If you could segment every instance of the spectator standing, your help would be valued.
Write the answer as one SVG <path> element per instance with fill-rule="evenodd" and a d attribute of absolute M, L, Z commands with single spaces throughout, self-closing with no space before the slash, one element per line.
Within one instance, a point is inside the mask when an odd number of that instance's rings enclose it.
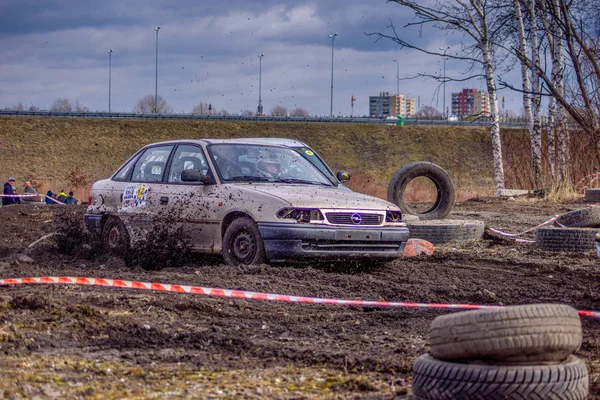
<path fill-rule="evenodd" d="M 14 186 L 16 181 L 17 180 L 13 177 L 9 177 L 8 181 L 4 184 L 4 187 L 3 194 L 11 196 L 12 195 L 17 195 L 16 190 Z M 21 201 L 19 197 L 3 197 L 2 200 L 2 205 L 5 206 L 15 204 L 21 204 Z"/>
<path fill-rule="evenodd" d="M 78 202 L 76 198 L 74 198 L 74 195 L 72 191 L 70 191 L 69 194 L 64 201 L 65 204 L 70 205 L 77 205 Z"/>
<path fill-rule="evenodd" d="M 52 199 L 56 198 L 55 197 L 55 194 L 50 190 L 49 189 L 46 195 L 45 202 L 45 203 L 49 205 L 55 204 L 55 203 Z"/>
<path fill-rule="evenodd" d="M 23 197 L 22 200 L 24 202 L 31 202 L 36 201 L 37 197 L 32 196 L 37 194 L 36 189 L 32 187 L 30 181 L 26 181 L 25 184 L 24 189 L 22 193 L 24 195 L 30 195 L 27 197 Z"/>
<path fill-rule="evenodd" d="M 61 190 L 57 196 L 57 200 L 62 203 L 64 203 L 66 198 L 67 198 L 67 194 L 63 191 L 65 190 Z"/>

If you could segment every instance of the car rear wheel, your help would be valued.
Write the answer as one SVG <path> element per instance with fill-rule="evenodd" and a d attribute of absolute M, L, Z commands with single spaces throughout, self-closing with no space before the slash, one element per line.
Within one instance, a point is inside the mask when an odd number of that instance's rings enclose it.
<path fill-rule="evenodd" d="M 130 250 L 130 238 L 127 229 L 123 223 L 119 218 L 110 216 L 106 221 L 103 228 L 102 233 L 103 244 L 111 253 L 123 256 Z"/>
<path fill-rule="evenodd" d="M 233 266 L 261 264 L 265 262 L 265 253 L 264 244 L 257 225 L 251 218 L 246 217 L 242 217 L 235 220 L 227 227 L 223 240 L 223 258 L 226 263 Z"/>

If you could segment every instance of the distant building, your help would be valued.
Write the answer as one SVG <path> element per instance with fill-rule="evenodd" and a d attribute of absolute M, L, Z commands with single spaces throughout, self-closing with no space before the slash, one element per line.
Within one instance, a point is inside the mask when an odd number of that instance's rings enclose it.
<path fill-rule="evenodd" d="M 417 103 L 416 99 L 412 98 L 407 98 L 406 100 L 406 104 L 405 108 L 406 112 L 405 113 L 405 117 L 410 118 L 415 118 L 417 115 Z"/>
<path fill-rule="evenodd" d="M 477 116 L 489 116 L 490 114 L 489 94 L 486 92 L 480 92 L 476 89 L 464 89 L 458 93 L 452 93 L 452 115 L 454 115 L 461 119 Z"/>
<path fill-rule="evenodd" d="M 403 95 L 396 95 L 389 92 L 380 92 L 378 96 L 369 96 L 369 115 L 372 117 L 386 117 L 400 115 L 405 116 L 405 104 Z"/>

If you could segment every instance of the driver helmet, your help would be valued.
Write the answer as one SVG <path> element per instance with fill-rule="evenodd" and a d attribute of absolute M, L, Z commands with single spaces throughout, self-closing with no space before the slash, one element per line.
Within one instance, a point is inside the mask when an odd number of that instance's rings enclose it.
<path fill-rule="evenodd" d="M 281 171 L 281 166 L 280 162 L 277 158 L 271 157 L 260 158 L 257 163 L 257 167 L 260 171 L 265 172 L 273 176 L 278 176 Z"/>

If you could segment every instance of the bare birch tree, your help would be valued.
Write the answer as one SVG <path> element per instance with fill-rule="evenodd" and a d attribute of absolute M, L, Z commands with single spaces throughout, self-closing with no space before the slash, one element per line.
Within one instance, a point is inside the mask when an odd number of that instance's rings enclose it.
<path fill-rule="evenodd" d="M 428 6 L 414 0 L 389 0 L 392 2 L 409 9 L 415 13 L 415 20 L 406 24 L 403 28 L 416 27 L 422 30 L 430 27 L 443 31 L 457 31 L 464 35 L 466 42 L 462 43 L 462 50 L 456 54 L 433 51 L 419 46 L 407 38 L 410 34 L 400 34 L 393 23 L 389 26 L 391 34 L 371 33 L 379 38 L 391 39 L 402 47 L 414 49 L 427 54 L 462 61 L 471 64 L 470 70 L 483 70 L 483 74 L 472 74 L 466 78 L 454 79 L 446 76 L 442 77 L 428 74 L 419 74 L 418 77 L 427 77 L 435 79 L 439 82 L 450 81 L 464 81 L 477 77 L 485 79 L 486 84 L 490 99 L 490 129 L 492 146 L 494 170 L 494 177 L 497 193 L 501 194 L 504 188 L 504 175 L 500 134 L 499 113 L 494 56 L 496 48 L 490 24 L 495 21 L 491 2 L 484 0 L 454 0 L 440 1 L 434 6 Z"/>

